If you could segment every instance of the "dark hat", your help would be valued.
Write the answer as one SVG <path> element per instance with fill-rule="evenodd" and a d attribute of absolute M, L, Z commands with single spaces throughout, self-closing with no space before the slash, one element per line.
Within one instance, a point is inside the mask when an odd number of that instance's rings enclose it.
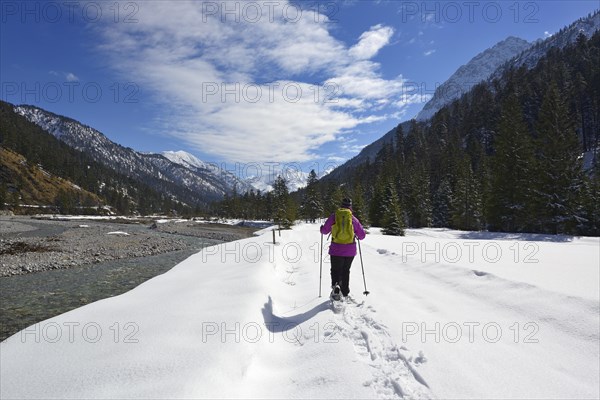
<path fill-rule="evenodd" d="M 342 200 L 341 207 L 344 208 L 351 208 L 352 206 L 352 200 L 349 198 L 345 198 Z"/>

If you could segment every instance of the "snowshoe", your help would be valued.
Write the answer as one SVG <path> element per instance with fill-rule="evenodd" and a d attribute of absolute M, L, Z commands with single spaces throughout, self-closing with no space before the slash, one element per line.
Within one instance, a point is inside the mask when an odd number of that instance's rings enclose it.
<path fill-rule="evenodd" d="M 330 296 L 331 304 L 332 310 L 333 308 L 334 313 L 342 313 L 345 307 L 345 303 L 339 285 L 335 285 L 333 289 Z"/>
<path fill-rule="evenodd" d="M 331 300 L 334 301 L 340 301 L 342 300 L 342 296 L 340 287 L 339 285 L 335 285 L 330 295 Z"/>

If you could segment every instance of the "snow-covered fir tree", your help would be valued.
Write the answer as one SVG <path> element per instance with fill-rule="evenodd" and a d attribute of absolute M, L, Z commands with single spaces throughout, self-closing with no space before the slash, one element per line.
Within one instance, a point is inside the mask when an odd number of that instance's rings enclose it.
<path fill-rule="evenodd" d="M 429 227 L 432 223 L 432 209 L 430 193 L 430 182 L 428 173 L 423 166 L 418 166 L 409 173 L 406 179 L 408 183 L 408 198 L 406 201 L 406 208 L 409 216 L 410 226 L 417 227 Z"/>
<path fill-rule="evenodd" d="M 282 176 L 278 176 L 273 185 L 274 218 L 273 216 L 274 223 L 278 224 L 282 228 L 290 228 L 294 221 L 295 216 L 295 212 L 290 198 L 286 180 Z"/>
<path fill-rule="evenodd" d="M 463 230 L 477 230 L 481 229 L 482 217 L 482 205 L 480 185 L 473 173 L 469 159 L 465 156 L 457 167 L 453 192 L 451 220 L 452 218 L 452 227 Z"/>
<path fill-rule="evenodd" d="M 556 233 L 573 233 L 581 217 L 581 194 L 583 187 L 583 173 L 578 140 L 566 106 L 555 83 L 551 83 L 544 97 L 536 127 L 538 160 L 538 175 L 539 179 L 536 191 L 538 196 L 536 205 L 538 217 L 537 221 L 541 231 Z"/>
<path fill-rule="evenodd" d="M 326 203 L 325 212 L 327 217 L 338 209 L 344 197 L 344 194 L 339 184 L 331 184 L 329 187 Z"/>
<path fill-rule="evenodd" d="M 382 231 L 385 235 L 404 236 L 405 232 L 405 227 L 397 193 L 394 185 L 390 183 L 386 186 L 382 206 L 382 213 L 383 219 L 382 224 L 383 228 Z"/>
<path fill-rule="evenodd" d="M 449 176 L 447 176 L 442 180 L 433 197 L 432 212 L 432 226 L 437 227 L 449 227 L 451 223 L 452 195 L 452 189 Z"/>
<path fill-rule="evenodd" d="M 383 205 L 387 183 L 385 181 L 381 176 L 372 188 L 371 200 L 369 204 L 369 220 L 372 225 L 378 227 L 382 226 L 383 220 Z"/>
<path fill-rule="evenodd" d="M 362 186 L 360 183 L 356 183 L 353 190 L 353 194 L 352 198 L 353 202 L 352 211 L 353 209 L 353 214 L 361 223 L 365 228 L 369 226 L 369 222 L 367 216 L 365 205 L 364 196 Z"/>
<path fill-rule="evenodd" d="M 492 158 L 487 203 L 487 219 L 490 229 L 495 230 L 520 232 L 527 230 L 531 224 L 532 210 L 533 187 L 535 176 L 535 161 L 533 145 L 533 140 L 524 121 L 522 110 L 516 95 L 512 95 L 503 103 L 498 131 L 495 141 L 495 153 Z"/>
<path fill-rule="evenodd" d="M 302 218 L 310 222 L 315 222 L 317 218 L 321 217 L 323 214 L 323 208 L 318 187 L 318 181 L 316 173 L 313 168 L 310 172 L 307 179 L 307 185 L 303 197 L 300 211 Z"/>

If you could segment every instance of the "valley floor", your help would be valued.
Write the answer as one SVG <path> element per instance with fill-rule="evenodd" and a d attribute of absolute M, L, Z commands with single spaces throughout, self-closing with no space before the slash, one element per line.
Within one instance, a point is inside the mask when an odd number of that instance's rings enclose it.
<path fill-rule="evenodd" d="M 251 236 L 255 229 L 221 224 L 198 223 L 190 220 L 161 220 L 151 225 L 153 219 L 139 220 L 120 220 L 128 223 L 82 216 L 52 218 L 48 217 L 14 217 L 0 216 L 0 277 L 19 275 L 50 270 L 65 269 L 114 260 L 124 260 L 202 247 L 195 244 L 204 241 L 211 244 L 216 242 L 231 241 Z M 200 238 L 196 241 L 184 240 L 186 236 Z"/>
<path fill-rule="evenodd" d="M 598 398 L 600 394 L 599 271 L 600 239 L 531 235 L 498 234 L 430 229 L 408 230 L 406 237 L 383 236 L 374 228 L 362 243 L 365 277 L 370 295 L 364 296 L 360 258 L 355 258 L 351 273 L 352 300 L 334 312 L 329 304 L 328 257 L 323 255 L 322 298 L 319 294 L 320 237 L 317 224 L 303 224 L 283 233 L 275 246 L 269 231 L 255 237 L 206 248 L 164 274 L 151 279 L 123 295 L 99 301 L 31 326 L 0 343 L 0 398 L 480 398 Z"/>

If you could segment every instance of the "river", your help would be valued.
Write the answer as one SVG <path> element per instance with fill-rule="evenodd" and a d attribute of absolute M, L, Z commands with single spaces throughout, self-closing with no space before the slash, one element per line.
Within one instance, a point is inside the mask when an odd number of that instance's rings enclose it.
<path fill-rule="evenodd" d="M 185 240 L 189 245 L 188 249 L 139 258 L 114 260 L 68 269 L 60 269 L 0 278 L 0 341 L 29 326 L 41 321 L 101 299 L 118 295 L 128 291 L 149 279 L 166 272 L 179 263 L 205 247 L 222 243 L 222 241 L 181 235 L 172 235 L 181 240 Z M 59 227 L 50 228 L 46 225 L 35 231 L 21 233 L 20 236 L 57 234 L 64 230 Z"/>

